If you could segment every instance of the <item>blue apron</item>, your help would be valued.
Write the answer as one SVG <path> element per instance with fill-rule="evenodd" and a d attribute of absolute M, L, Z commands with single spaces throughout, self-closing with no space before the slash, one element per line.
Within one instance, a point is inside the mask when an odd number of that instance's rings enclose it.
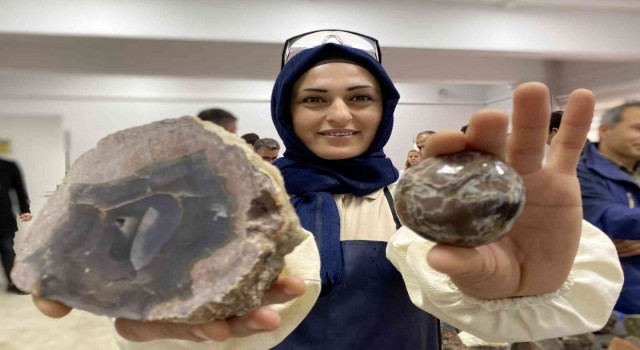
<path fill-rule="evenodd" d="M 320 296 L 311 311 L 303 321 L 283 342 L 276 346 L 273 350 L 338 350 L 342 349 L 393 350 L 440 350 L 440 332 L 438 319 L 415 306 L 410 300 L 402 276 L 386 257 L 386 248 L 387 242 L 359 240 L 341 241 L 344 267 L 344 283 L 340 285 L 323 285 Z M 395 218 L 391 196 L 385 192 Z"/>

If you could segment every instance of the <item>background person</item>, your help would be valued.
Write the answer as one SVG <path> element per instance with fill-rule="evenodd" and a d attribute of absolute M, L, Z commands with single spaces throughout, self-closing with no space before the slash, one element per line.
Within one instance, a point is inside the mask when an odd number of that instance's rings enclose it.
<path fill-rule="evenodd" d="M 248 133 L 241 136 L 241 138 L 248 144 L 252 146 L 254 146 L 255 142 L 260 139 L 259 135 L 258 135 L 254 133 Z"/>
<path fill-rule="evenodd" d="M 547 143 L 547 145 L 551 145 L 552 140 L 557 134 L 560 127 L 563 113 L 563 111 L 555 111 L 551 113 Z"/>
<path fill-rule="evenodd" d="M 255 152 L 262 157 L 262 159 L 272 164 L 278 157 L 280 149 L 280 145 L 276 140 L 269 138 L 263 138 L 255 142 L 254 147 Z"/>
<path fill-rule="evenodd" d="M 27 294 L 20 290 L 14 285 L 10 276 L 11 269 L 13 268 L 15 257 L 14 245 L 15 235 L 18 229 L 14 208 L 14 204 L 19 208 L 19 217 L 24 222 L 30 221 L 32 218 L 30 211 L 30 203 L 21 172 L 17 164 L 11 161 L 0 159 L 0 256 L 5 274 L 8 282 L 7 291 L 16 294 Z M 14 203 L 11 200 L 11 192 L 13 192 L 18 203 Z"/>
<path fill-rule="evenodd" d="M 407 158 L 405 162 L 405 166 L 404 169 L 405 171 L 411 167 L 419 163 L 422 159 L 422 158 L 419 151 L 415 150 L 410 150 L 407 155 Z"/>
<path fill-rule="evenodd" d="M 234 115 L 227 111 L 222 109 L 216 108 L 208 109 L 199 112 L 198 117 L 202 120 L 211 122 L 222 127 L 227 131 L 232 133 L 236 133 L 237 129 L 237 119 Z"/>
<path fill-rule="evenodd" d="M 640 314 L 640 166 L 640 102 L 629 102 L 606 111 L 602 117 L 599 128 L 599 143 L 589 143 L 578 165 L 577 173 L 580 181 L 584 214 L 585 219 L 599 228 L 613 239 L 616 245 L 624 273 L 624 285 L 620 297 L 615 306 L 615 310 L 625 313 Z"/>
<path fill-rule="evenodd" d="M 416 146 L 418 150 L 421 150 L 424 146 L 429 138 L 436 133 L 434 132 L 436 131 L 427 130 L 421 132 L 416 135 L 415 140 Z"/>

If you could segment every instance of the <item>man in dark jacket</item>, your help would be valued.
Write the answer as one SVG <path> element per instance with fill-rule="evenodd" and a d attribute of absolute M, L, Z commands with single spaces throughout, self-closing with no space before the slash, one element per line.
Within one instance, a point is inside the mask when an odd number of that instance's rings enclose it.
<path fill-rule="evenodd" d="M 9 282 L 8 291 L 13 293 L 24 294 L 11 282 L 10 273 L 15 260 L 14 243 L 15 234 L 18 228 L 12 201 L 9 193 L 14 190 L 19 205 L 20 217 L 22 221 L 27 221 L 31 220 L 32 216 L 30 212 L 29 200 L 19 168 L 14 162 L 0 159 L 0 255 L 5 273 Z"/>
<path fill-rule="evenodd" d="M 577 168 L 582 194 L 584 218 L 599 228 L 611 237 L 617 248 L 625 278 L 623 289 L 615 308 L 619 312 L 640 314 L 640 151 L 640 102 L 630 102 L 609 110 L 603 115 L 599 129 L 600 142 L 591 144 L 586 148 Z"/>

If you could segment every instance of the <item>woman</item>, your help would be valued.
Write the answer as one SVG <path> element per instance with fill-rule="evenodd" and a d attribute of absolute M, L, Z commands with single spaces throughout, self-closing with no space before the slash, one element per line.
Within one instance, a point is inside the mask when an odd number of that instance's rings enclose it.
<path fill-rule="evenodd" d="M 283 278 L 267 293 L 265 305 L 250 315 L 201 325 L 179 325 L 118 320 L 115 325 L 125 338 L 146 343 L 120 342 L 122 349 L 304 349 L 439 349 L 438 318 L 486 339 L 511 341 L 546 338 L 595 330 L 605 323 L 621 286 L 621 274 L 613 246 L 602 233 L 581 221 L 580 195 L 575 170 L 580 148 L 589 128 L 594 98 L 584 90 L 570 96 L 564 122 L 572 127 L 560 128 L 548 167 L 541 168 L 548 117 L 548 91 L 540 84 L 527 84 L 517 89 L 514 100 L 513 133 L 508 148 L 506 144 L 507 116 L 494 111 L 482 111 L 472 117 L 468 134 L 444 131 L 430 138 L 425 157 L 473 149 L 502 156 L 522 175 L 528 193 L 526 209 L 510 233 L 499 241 L 475 249 L 435 245 L 419 237 L 395 220 L 390 187 L 399 175 L 382 149 L 390 137 L 398 93 L 379 62 L 379 48 L 361 50 L 342 44 L 307 45 L 294 56 L 291 39 L 284 50 L 283 67 L 272 94 L 272 117 L 287 151 L 275 164 L 281 169 L 289 194 L 305 228 L 312 232 L 320 252 L 319 277 L 316 246 L 309 240 L 287 257 L 287 272 L 303 278 Z M 40 307 L 49 315 L 61 315 L 69 310 L 40 300 Z M 349 42 L 350 32 L 319 33 L 342 43 Z M 166 338 L 182 339 L 187 341 L 157 340 Z M 208 340 L 225 341 L 196 343 Z"/>
<path fill-rule="evenodd" d="M 405 162 L 405 166 L 404 169 L 405 171 L 411 167 L 419 163 L 422 159 L 422 158 L 419 151 L 415 150 L 410 150 L 407 154 L 407 158 Z"/>

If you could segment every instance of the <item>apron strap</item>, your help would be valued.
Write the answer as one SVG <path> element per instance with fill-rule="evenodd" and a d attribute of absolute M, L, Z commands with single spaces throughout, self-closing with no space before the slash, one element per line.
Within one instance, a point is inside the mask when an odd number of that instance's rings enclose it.
<path fill-rule="evenodd" d="M 394 200 L 391 193 L 389 189 L 385 185 L 384 190 L 384 194 L 386 198 L 390 208 L 394 221 L 396 225 L 396 230 L 401 229 L 402 225 L 396 213 Z"/>

